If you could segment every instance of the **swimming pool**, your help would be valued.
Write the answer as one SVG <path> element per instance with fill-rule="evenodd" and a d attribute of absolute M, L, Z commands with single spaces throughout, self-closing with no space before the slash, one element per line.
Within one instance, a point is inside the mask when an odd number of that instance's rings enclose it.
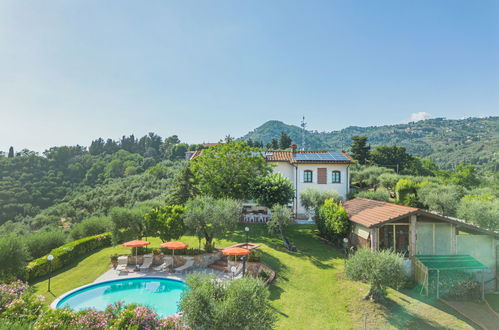
<path fill-rule="evenodd" d="M 148 306 L 156 312 L 159 317 L 165 317 L 176 313 L 178 310 L 177 306 L 182 293 L 187 287 L 185 283 L 178 280 L 159 277 L 137 277 L 139 278 L 120 279 L 91 284 L 72 291 L 62 296 L 53 303 L 52 307 L 57 308 L 68 307 L 74 310 L 80 310 L 88 308 L 92 308 L 98 310 L 104 310 L 109 305 L 122 300 L 126 304 L 138 304 Z"/>

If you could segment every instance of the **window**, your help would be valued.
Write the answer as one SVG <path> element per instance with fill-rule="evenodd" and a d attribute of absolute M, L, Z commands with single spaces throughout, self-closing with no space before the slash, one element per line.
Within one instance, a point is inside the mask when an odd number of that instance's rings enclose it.
<path fill-rule="evenodd" d="M 313 172 L 310 170 L 305 170 L 303 174 L 303 182 L 308 183 L 312 183 L 313 181 Z"/>
<path fill-rule="evenodd" d="M 341 183 L 341 172 L 339 171 L 332 171 L 332 183 Z"/>
<path fill-rule="evenodd" d="M 379 230 L 379 249 L 391 249 L 399 253 L 403 253 L 404 255 L 408 255 L 409 241 L 409 224 L 387 224 L 389 225 L 382 226 Z"/>

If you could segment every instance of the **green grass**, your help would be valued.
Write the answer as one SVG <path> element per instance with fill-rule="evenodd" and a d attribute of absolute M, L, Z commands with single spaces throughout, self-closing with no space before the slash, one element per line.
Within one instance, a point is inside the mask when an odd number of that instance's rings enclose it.
<path fill-rule="evenodd" d="M 270 287 L 272 305 L 279 314 L 278 328 L 286 329 L 340 329 L 363 328 L 365 323 L 368 328 L 450 328 L 457 329 L 472 328 L 469 324 L 455 316 L 453 312 L 435 302 L 422 300 L 416 293 L 389 290 L 388 301 L 384 306 L 362 300 L 368 289 L 367 285 L 346 280 L 343 275 L 344 261 L 340 250 L 334 248 L 316 237 L 313 226 L 291 226 L 288 231 L 288 237 L 298 248 L 299 252 L 290 252 L 282 247 L 282 243 L 278 238 L 268 234 L 264 225 L 252 225 L 250 230 L 249 241 L 262 244 L 263 262 L 277 271 L 277 277 Z M 82 259 L 55 274 L 52 280 L 52 294 L 47 291 L 47 279 L 34 284 L 37 292 L 47 297 L 47 304 L 64 292 L 93 281 L 109 268 L 109 256 L 114 253 L 128 253 L 130 249 L 119 246 L 103 249 Z M 245 242 L 246 236 L 243 230 L 239 230 L 216 242 L 218 247 L 223 247 L 240 242 Z M 193 247 L 198 247 L 197 237 L 185 236 L 180 239 Z M 159 239 L 151 239 L 153 248 L 159 246 Z"/>

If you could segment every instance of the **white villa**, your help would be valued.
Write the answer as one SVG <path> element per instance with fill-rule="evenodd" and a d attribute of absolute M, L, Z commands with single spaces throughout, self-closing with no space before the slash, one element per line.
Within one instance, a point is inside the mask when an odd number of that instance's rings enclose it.
<path fill-rule="evenodd" d="M 295 190 L 295 196 L 292 207 L 294 212 L 298 218 L 306 219 L 305 210 L 301 205 L 300 200 L 300 195 L 306 188 L 312 188 L 321 191 L 336 191 L 345 201 L 349 191 L 350 185 L 350 179 L 349 166 L 354 163 L 353 159 L 344 152 L 296 151 L 296 145 L 292 145 L 292 151 L 268 151 L 262 152 L 268 162 L 274 165 L 274 172 L 279 173 L 290 180 Z M 203 150 L 188 152 L 185 159 L 191 160 L 198 156 Z"/>
<path fill-rule="evenodd" d="M 300 195 L 306 188 L 312 188 L 321 191 L 336 191 L 345 201 L 349 191 L 350 185 L 350 179 L 349 166 L 355 162 L 345 152 L 325 152 L 303 151 L 297 151 L 295 147 L 292 151 L 270 151 L 266 152 L 266 159 L 274 165 L 274 171 L 279 173 L 290 180 L 295 190 L 295 198 L 293 204 L 293 209 L 299 218 L 306 218 L 305 209 L 301 206 L 300 199 Z"/>

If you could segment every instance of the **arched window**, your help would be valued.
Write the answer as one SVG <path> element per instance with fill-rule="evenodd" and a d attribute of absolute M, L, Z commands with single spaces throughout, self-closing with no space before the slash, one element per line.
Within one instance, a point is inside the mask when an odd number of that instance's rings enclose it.
<path fill-rule="evenodd" d="M 341 183 L 341 172 L 339 171 L 332 171 L 332 181 L 330 182 L 335 183 Z"/>
<path fill-rule="evenodd" d="M 303 174 L 303 182 L 308 183 L 312 183 L 313 181 L 313 172 L 310 170 L 305 170 Z"/>

